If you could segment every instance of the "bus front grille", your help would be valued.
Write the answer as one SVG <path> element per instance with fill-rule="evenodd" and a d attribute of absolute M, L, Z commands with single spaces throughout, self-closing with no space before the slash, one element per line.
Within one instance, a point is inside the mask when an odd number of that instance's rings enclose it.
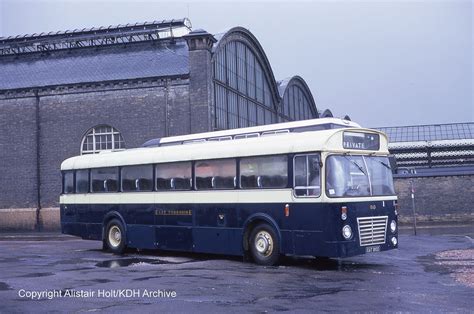
<path fill-rule="evenodd" d="M 360 246 L 377 245 L 385 243 L 386 239 L 386 230 L 387 226 L 388 216 L 377 216 L 375 217 L 361 217 L 357 218 L 359 234 Z"/>

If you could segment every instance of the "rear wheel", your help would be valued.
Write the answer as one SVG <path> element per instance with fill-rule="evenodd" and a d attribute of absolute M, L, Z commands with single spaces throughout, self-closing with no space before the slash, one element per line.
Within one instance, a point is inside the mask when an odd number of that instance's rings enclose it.
<path fill-rule="evenodd" d="M 249 244 L 251 253 L 254 260 L 257 264 L 269 266 L 274 265 L 278 262 L 280 255 L 280 245 L 278 237 L 276 232 L 274 228 L 268 224 L 263 223 L 256 226 L 251 232 Z"/>
<path fill-rule="evenodd" d="M 111 252 L 117 254 L 121 254 L 125 251 L 126 247 L 126 235 L 124 226 L 121 221 L 117 219 L 113 219 L 107 224 L 106 228 L 105 241 L 108 248 Z"/>

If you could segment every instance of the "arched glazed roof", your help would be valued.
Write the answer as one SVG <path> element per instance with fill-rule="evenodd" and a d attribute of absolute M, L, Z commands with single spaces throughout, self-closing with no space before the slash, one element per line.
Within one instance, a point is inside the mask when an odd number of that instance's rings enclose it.
<path fill-rule="evenodd" d="M 279 103 L 280 98 L 281 98 L 278 91 L 277 82 L 274 76 L 273 71 L 266 55 L 262 47 L 259 42 L 256 38 L 250 31 L 245 28 L 241 27 L 234 27 L 224 32 L 214 35 L 217 41 L 213 46 L 213 61 L 213 62 L 217 52 L 221 49 L 228 43 L 232 41 L 238 41 L 243 42 L 246 46 L 250 48 L 257 58 L 259 62 L 262 66 L 264 70 L 265 77 L 269 83 L 272 94 L 274 98 L 274 103 Z"/>
<path fill-rule="evenodd" d="M 287 94 L 291 86 L 298 86 L 303 92 L 313 110 L 313 114 L 315 115 L 315 118 L 318 118 L 319 116 L 317 108 L 311 91 L 306 83 L 302 77 L 298 76 L 292 76 L 294 77 L 287 78 L 278 82 L 278 90 L 280 96 L 283 100 L 286 92 Z"/>
<path fill-rule="evenodd" d="M 325 118 L 334 117 L 332 112 L 328 109 L 325 109 L 327 110 L 323 110 L 325 111 L 321 114 L 320 115 L 321 118 Z"/>

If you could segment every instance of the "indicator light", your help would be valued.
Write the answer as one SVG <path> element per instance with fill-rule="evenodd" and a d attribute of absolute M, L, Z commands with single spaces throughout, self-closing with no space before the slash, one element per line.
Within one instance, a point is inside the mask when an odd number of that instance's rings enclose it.
<path fill-rule="evenodd" d="M 341 218 L 342 220 L 346 220 L 347 218 L 347 208 L 346 206 L 342 206 L 341 209 Z"/>

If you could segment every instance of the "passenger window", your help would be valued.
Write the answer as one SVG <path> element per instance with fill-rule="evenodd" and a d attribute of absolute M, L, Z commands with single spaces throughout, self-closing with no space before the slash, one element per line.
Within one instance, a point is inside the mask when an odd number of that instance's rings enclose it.
<path fill-rule="evenodd" d="M 118 168 L 114 167 L 109 168 L 103 168 L 91 169 L 91 192 L 118 192 Z"/>
<path fill-rule="evenodd" d="M 153 187 L 153 165 L 141 165 L 139 166 L 132 166 L 122 167 L 121 171 L 122 187 L 122 191 L 126 192 L 133 191 L 152 191 Z"/>
<path fill-rule="evenodd" d="M 89 191 L 89 170 L 77 170 L 76 173 L 75 183 L 76 182 L 75 188 L 76 194 L 81 194 L 88 193 Z"/>
<path fill-rule="evenodd" d="M 161 190 L 190 190 L 192 186 L 191 162 L 178 162 L 180 163 L 157 164 L 155 168 L 156 176 L 156 189 L 160 191 Z"/>
<path fill-rule="evenodd" d="M 238 139 L 255 138 L 260 136 L 260 134 L 258 133 L 250 133 L 248 134 L 243 134 L 235 135 L 234 138 L 235 139 L 237 140 Z"/>
<path fill-rule="evenodd" d="M 63 173 L 63 193 L 65 194 L 69 194 L 74 193 L 74 175 L 73 171 L 68 171 Z"/>
<path fill-rule="evenodd" d="M 300 155 L 294 157 L 294 185 L 295 195 L 304 197 L 307 196 L 320 196 L 321 192 L 320 169 L 320 156 L 316 154 L 309 155 Z"/>
<path fill-rule="evenodd" d="M 240 172 L 241 188 L 283 188 L 288 186 L 288 175 L 287 156 L 263 156 L 261 157 L 242 158 L 240 161 Z"/>
<path fill-rule="evenodd" d="M 233 159 L 222 159 L 220 160 L 199 161 L 195 163 L 196 189 L 234 189 L 236 186 L 236 161 Z"/>

